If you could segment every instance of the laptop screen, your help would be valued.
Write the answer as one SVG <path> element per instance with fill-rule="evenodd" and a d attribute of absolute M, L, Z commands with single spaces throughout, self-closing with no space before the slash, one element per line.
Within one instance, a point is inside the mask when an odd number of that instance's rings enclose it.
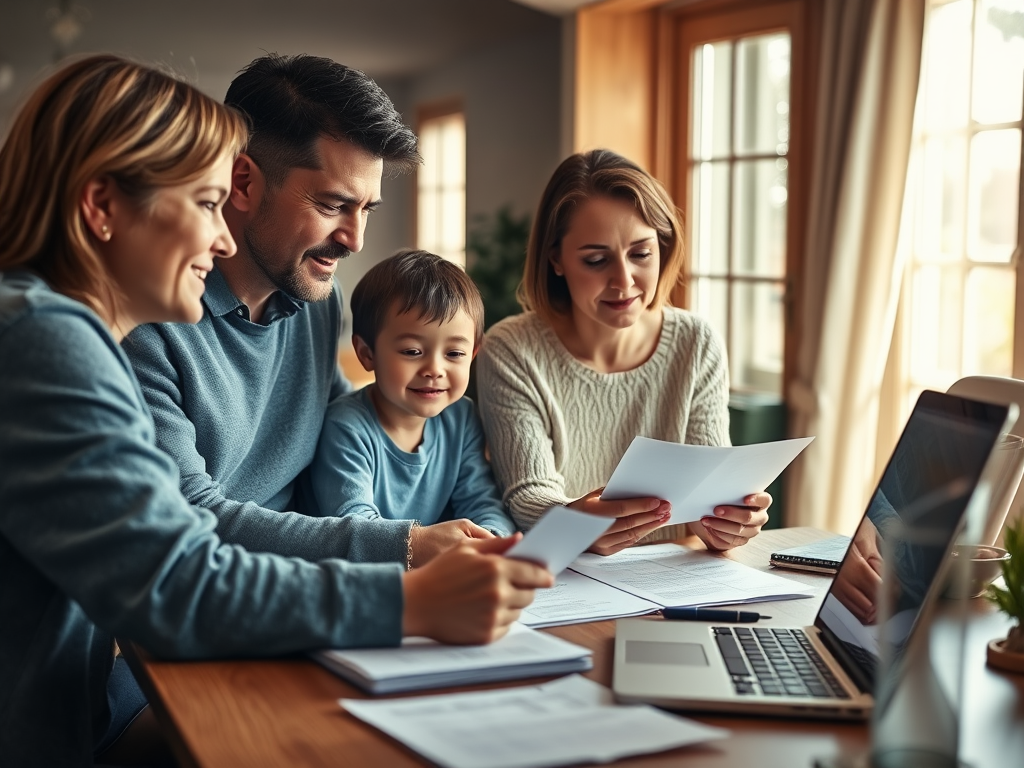
<path fill-rule="evenodd" d="M 1007 408 L 925 390 L 917 402 L 814 622 L 824 639 L 862 689 L 874 691 L 875 669 L 883 652 L 898 665 L 942 563 L 959 528 L 963 514 L 1006 419 Z M 879 606 L 882 599 L 887 600 L 886 625 L 882 632 Z M 889 581 L 883 585 L 883 571 Z M 883 639 L 890 647 L 882 649 Z"/>

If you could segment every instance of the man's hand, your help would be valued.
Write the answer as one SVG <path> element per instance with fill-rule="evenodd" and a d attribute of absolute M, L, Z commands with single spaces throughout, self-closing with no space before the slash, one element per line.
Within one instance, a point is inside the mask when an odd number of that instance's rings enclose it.
<path fill-rule="evenodd" d="M 552 575 L 541 566 L 524 561 L 505 558 L 502 554 L 521 538 L 521 533 L 511 537 L 467 542 L 445 552 L 423 567 L 406 572 L 403 577 L 404 604 L 402 633 L 406 636 L 424 636 L 448 644 L 480 644 L 492 642 L 506 634 L 511 623 L 519 617 L 521 610 L 532 602 L 535 589 L 551 587 L 554 581 Z"/>
<path fill-rule="evenodd" d="M 714 509 L 714 516 L 708 516 L 690 525 L 691 531 L 701 539 L 710 550 L 722 551 L 746 544 L 749 540 L 757 535 L 769 518 L 767 510 L 772 502 L 771 495 L 763 492 L 744 497 L 742 506 L 722 505 Z"/>
<path fill-rule="evenodd" d="M 671 506 L 668 502 L 652 497 L 618 500 L 601 500 L 602 487 L 567 505 L 569 508 L 599 516 L 617 518 L 611 527 L 587 550 L 602 555 L 609 555 L 633 545 L 640 539 L 666 523 L 671 515 Z"/>
<path fill-rule="evenodd" d="M 492 533 L 466 519 L 457 519 L 427 526 L 414 526 L 410 533 L 411 566 L 415 568 L 425 565 L 442 553 L 460 544 L 477 539 L 488 539 L 495 538 Z"/>

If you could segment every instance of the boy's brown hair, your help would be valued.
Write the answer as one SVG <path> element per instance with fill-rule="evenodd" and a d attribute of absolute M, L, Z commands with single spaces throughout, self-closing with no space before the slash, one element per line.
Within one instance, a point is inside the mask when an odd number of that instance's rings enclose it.
<path fill-rule="evenodd" d="M 404 249 L 371 268 L 357 284 L 350 299 L 353 322 L 353 335 L 358 336 L 372 349 L 392 307 L 401 315 L 415 310 L 422 320 L 429 323 L 450 322 L 462 309 L 470 316 L 475 326 L 474 348 L 479 347 L 482 340 L 484 327 L 484 310 L 482 298 L 476 285 L 461 267 L 434 254 L 422 250 Z"/>

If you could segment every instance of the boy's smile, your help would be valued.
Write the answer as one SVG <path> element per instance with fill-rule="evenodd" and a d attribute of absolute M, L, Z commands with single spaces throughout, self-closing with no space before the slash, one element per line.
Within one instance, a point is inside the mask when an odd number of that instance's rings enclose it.
<path fill-rule="evenodd" d="M 374 372 L 375 378 L 371 395 L 380 422 L 386 433 L 400 446 L 407 450 L 419 444 L 425 420 L 440 413 L 463 396 L 468 385 L 470 365 L 474 356 L 475 323 L 469 314 L 462 309 L 448 322 L 425 322 L 415 310 L 401 315 L 391 309 L 372 349 L 357 337 L 353 337 L 357 354 L 365 368 Z"/>

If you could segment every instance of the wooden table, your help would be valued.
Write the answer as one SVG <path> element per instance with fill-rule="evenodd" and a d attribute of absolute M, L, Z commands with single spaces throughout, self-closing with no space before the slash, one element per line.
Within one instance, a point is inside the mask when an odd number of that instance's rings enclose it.
<path fill-rule="evenodd" d="M 421 766 L 430 764 L 408 749 L 344 712 L 337 704 L 339 697 L 364 698 L 364 694 L 305 658 L 246 661 L 176 662 L 153 660 L 137 648 L 124 649 L 182 766 Z M 784 768 L 813 765 L 813 758 L 863 753 L 869 744 L 866 725 L 754 717 L 700 717 L 701 721 L 730 729 L 733 735 L 727 740 L 621 761 L 628 766 L 662 766 Z M 998 673 L 985 666 L 985 647 L 990 639 L 1005 636 L 1009 621 L 978 599 L 971 606 L 962 726 L 961 757 L 975 768 L 1023 765 L 1024 761 L 1024 677 Z M 606 685 L 611 685 L 614 622 L 608 621 L 545 630 L 594 650 L 594 668 L 587 676 Z M 775 602 L 757 606 L 774 617 L 761 625 L 810 625 L 830 581 L 826 576 L 785 571 L 788 577 L 815 586 L 816 598 Z M 770 551 L 811 541 L 828 535 L 809 527 L 765 531 L 748 545 L 726 556 L 766 571 Z M 476 686 L 467 690 L 498 686 Z"/>

